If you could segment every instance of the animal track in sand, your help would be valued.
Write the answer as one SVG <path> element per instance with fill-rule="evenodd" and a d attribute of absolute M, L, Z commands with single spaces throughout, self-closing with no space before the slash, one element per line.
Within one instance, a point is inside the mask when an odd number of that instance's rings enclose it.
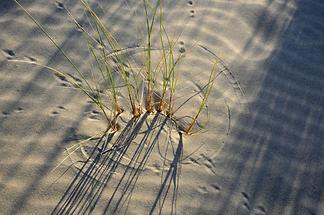
<path fill-rule="evenodd" d="M 256 213 L 254 214 L 259 215 L 265 215 L 266 213 L 266 211 L 264 207 L 260 205 L 256 207 L 258 208 L 255 209 Z"/>
<path fill-rule="evenodd" d="M 187 2 L 188 6 L 193 6 L 193 0 L 192 2 L 191 0 Z"/>
<path fill-rule="evenodd" d="M 56 1 L 56 5 L 57 9 L 62 10 L 64 9 L 64 4 L 62 2 Z"/>
<path fill-rule="evenodd" d="M 65 87 L 70 87 L 70 85 L 66 83 L 60 83 L 60 86 Z"/>
<path fill-rule="evenodd" d="M 197 189 L 198 191 L 199 192 L 204 194 L 207 193 L 219 193 L 221 189 L 217 184 L 210 184 L 209 186 L 199 185 Z"/>
<path fill-rule="evenodd" d="M 10 113 L 6 111 L 2 111 L 2 115 L 7 116 L 11 115 L 10 114 Z"/>
<path fill-rule="evenodd" d="M 3 53 L 8 60 L 15 58 L 16 56 L 14 51 L 9 49 L 3 49 L 3 51 L 2 49 Z"/>
<path fill-rule="evenodd" d="M 245 202 L 243 203 L 243 207 L 250 211 L 250 207 L 249 203 Z"/>
<path fill-rule="evenodd" d="M 214 191 L 219 192 L 221 191 L 221 187 L 219 185 L 215 184 L 212 184 L 210 185 Z"/>
<path fill-rule="evenodd" d="M 52 111 L 51 114 L 52 115 L 54 116 L 59 115 L 59 112 L 57 111 Z"/>
<path fill-rule="evenodd" d="M 13 112 L 18 113 L 20 113 L 24 111 L 25 110 L 21 107 L 20 107 L 13 109 Z M 8 116 L 12 114 L 8 111 L 2 111 L 2 115 L 4 116 Z"/>
<path fill-rule="evenodd" d="M 19 108 L 15 109 L 15 112 L 19 112 L 17 113 L 23 112 L 24 109 L 21 107 L 17 107 Z"/>
<path fill-rule="evenodd" d="M 241 193 L 244 199 L 244 200 L 249 201 L 249 195 L 247 193 L 243 192 Z"/>
<path fill-rule="evenodd" d="M 195 11 L 194 10 L 190 10 L 190 16 L 191 18 L 195 17 Z"/>
<path fill-rule="evenodd" d="M 54 74 L 60 81 L 67 82 L 67 81 L 66 77 L 58 73 L 54 73 Z"/>
<path fill-rule="evenodd" d="M 67 110 L 62 106 L 57 106 L 57 109 L 60 109 L 58 110 L 56 110 L 52 111 L 51 114 L 51 115 L 55 116 L 60 114 L 62 112 L 58 111 L 61 110 Z"/>
<path fill-rule="evenodd" d="M 183 41 L 179 41 L 179 48 L 180 46 L 179 51 L 180 53 L 184 53 L 186 50 L 184 46 L 184 42 Z"/>
<path fill-rule="evenodd" d="M 63 75 L 58 73 L 54 73 L 55 77 L 57 78 L 60 83 L 60 86 L 69 87 L 71 86 L 70 82 L 68 81 L 66 76 Z M 67 75 L 73 79 L 76 83 L 80 85 L 82 84 L 82 80 L 81 80 L 78 78 L 69 73 Z"/>
<path fill-rule="evenodd" d="M 243 207 L 250 211 L 251 209 L 249 201 L 250 198 L 248 194 L 244 192 L 241 192 L 241 193 L 243 197 Z"/>
<path fill-rule="evenodd" d="M 91 120 L 96 120 L 96 121 L 101 119 L 100 112 L 96 110 L 92 110 L 91 112 L 88 112 L 88 119 Z"/>
<path fill-rule="evenodd" d="M 179 50 L 180 53 L 184 53 L 186 51 L 184 47 L 181 47 Z"/>
<path fill-rule="evenodd" d="M 62 110 L 66 110 L 67 109 L 63 106 L 58 106 L 58 108 Z"/>
<path fill-rule="evenodd" d="M 201 185 L 199 185 L 197 189 L 198 191 L 199 192 L 203 194 L 205 194 L 209 192 L 207 188 L 205 186 Z"/>
<path fill-rule="evenodd" d="M 100 114 L 100 112 L 96 110 L 92 110 L 92 112 L 90 113 L 95 114 Z"/>
<path fill-rule="evenodd" d="M 204 162 L 203 164 L 206 169 L 214 174 L 216 174 L 214 170 L 213 169 L 213 165 L 212 164 L 208 162 Z"/>
<path fill-rule="evenodd" d="M 153 163 L 151 168 L 150 166 L 149 169 L 155 173 L 155 174 L 159 175 L 161 172 L 161 165 L 158 163 Z"/>

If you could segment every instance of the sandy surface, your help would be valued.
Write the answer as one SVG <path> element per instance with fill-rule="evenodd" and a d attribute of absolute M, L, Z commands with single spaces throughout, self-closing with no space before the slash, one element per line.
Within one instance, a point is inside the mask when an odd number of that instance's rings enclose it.
<path fill-rule="evenodd" d="M 21 9 L 11 1 L 0 1 L 0 167 L 0 214 L 149 214 L 258 214 L 317 215 L 324 214 L 324 155 L 323 151 L 324 135 L 324 4 L 314 0 L 260 0 L 256 1 L 248 0 L 223 1 L 219 0 L 194 1 L 174 0 L 165 5 L 165 22 L 170 35 L 181 35 L 176 47 L 180 51 L 186 50 L 188 57 L 181 66 L 181 75 L 178 94 L 179 100 L 191 94 L 208 79 L 212 55 L 195 49 L 188 51 L 190 46 L 197 42 L 207 47 L 224 60 L 237 79 L 233 80 L 224 74 L 218 78 L 209 102 L 209 125 L 206 133 L 181 139 L 177 133 L 172 133 L 172 150 L 165 145 L 168 134 L 168 125 L 164 125 L 164 117 L 157 115 L 144 116 L 135 122 L 126 117 L 122 129 L 112 137 L 112 141 L 132 141 L 130 147 L 125 151 L 107 153 L 96 162 L 71 164 L 77 161 L 85 161 L 85 149 L 75 153 L 58 168 L 52 171 L 67 155 L 66 149 L 75 143 L 99 132 L 105 128 L 105 122 L 95 106 L 77 90 L 72 88 L 63 80 L 40 67 L 9 62 L 14 59 L 24 59 L 59 68 L 75 75 L 70 65 L 27 17 Z M 55 1 L 30 0 L 21 2 L 54 37 L 81 70 L 90 78 L 91 65 L 90 56 L 81 34 Z M 123 47 L 141 46 L 144 42 L 144 21 L 142 1 L 121 0 L 107 1 L 89 1 L 93 7 L 112 30 Z M 81 5 L 75 0 L 62 2 L 77 17 L 79 22 L 88 28 L 87 21 Z M 194 113 L 194 101 L 179 112 L 179 116 Z M 244 97 L 238 89 L 237 80 L 244 91 Z M 135 59 L 141 52 L 128 53 Z M 153 34 L 153 41 L 158 42 L 158 34 Z M 188 157 L 198 146 L 202 146 L 197 152 Z M 166 160 L 162 159 L 161 152 L 165 152 Z M 152 129 L 148 134 L 138 132 Z"/>

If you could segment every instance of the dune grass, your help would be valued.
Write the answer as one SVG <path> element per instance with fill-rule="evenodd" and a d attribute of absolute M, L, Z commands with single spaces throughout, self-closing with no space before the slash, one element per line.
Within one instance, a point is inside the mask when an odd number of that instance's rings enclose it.
<path fill-rule="evenodd" d="M 68 82 L 73 86 L 82 91 L 85 96 L 91 99 L 96 106 L 101 110 L 107 121 L 107 132 L 116 132 L 118 129 L 118 117 L 122 114 L 124 110 L 130 112 L 134 118 L 140 117 L 144 110 L 149 113 L 158 112 L 173 120 L 175 111 L 174 103 L 177 91 L 177 85 L 179 80 L 178 67 L 185 55 L 181 53 L 178 55 L 175 54 L 175 46 L 178 40 L 170 37 L 165 27 L 163 5 L 164 1 L 158 0 L 153 3 L 146 0 L 143 0 L 146 31 L 146 43 L 143 50 L 145 57 L 144 67 L 137 72 L 133 68 L 130 59 L 125 58 L 119 51 L 123 49 L 119 44 L 112 31 L 104 24 L 96 13 L 85 0 L 80 1 L 90 21 L 90 25 L 95 35 L 80 25 L 69 10 L 65 8 L 68 16 L 77 26 L 81 31 L 87 44 L 90 55 L 93 59 L 98 74 L 105 83 L 106 91 L 101 92 L 98 84 L 99 80 L 93 80 L 90 82 L 86 76 L 76 65 L 49 33 L 34 17 L 31 13 L 16 0 L 14 0 L 37 26 L 70 64 L 85 85 L 78 83 L 70 77 L 66 71 L 61 71 L 55 68 L 35 62 L 30 62 L 22 60 L 13 60 L 16 62 L 33 64 L 47 69 L 47 70 L 65 77 Z M 206 80 L 206 85 L 203 89 L 203 96 L 199 106 L 197 107 L 196 114 L 189 117 L 193 120 L 186 127 L 178 131 L 189 135 L 193 134 L 193 128 L 198 122 L 200 115 L 206 106 L 216 78 L 216 72 L 217 68 L 216 63 L 213 63 L 208 80 Z M 117 86 L 116 77 L 120 77 L 123 82 L 125 98 L 128 98 L 129 110 L 122 106 L 126 101 L 121 102 L 118 94 L 120 89 Z M 159 36 L 159 44 L 152 44 L 152 36 L 155 32 Z M 157 52 L 160 55 L 157 62 L 153 62 L 153 57 Z M 137 80 L 141 80 L 146 86 L 142 89 Z M 153 45 L 160 47 L 159 52 L 153 50 Z M 154 94 L 160 94 L 157 101 L 153 100 Z M 117 71 L 113 70 L 112 60 L 116 64 Z M 103 97 L 108 97 L 109 101 L 104 100 Z M 158 83 L 162 88 L 158 90 Z M 100 45 L 99 50 L 95 45 Z M 153 31 L 158 28 L 158 32 Z M 144 106 L 142 103 L 142 98 L 144 101 Z M 143 99 L 144 91 L 146 92 Z"/>

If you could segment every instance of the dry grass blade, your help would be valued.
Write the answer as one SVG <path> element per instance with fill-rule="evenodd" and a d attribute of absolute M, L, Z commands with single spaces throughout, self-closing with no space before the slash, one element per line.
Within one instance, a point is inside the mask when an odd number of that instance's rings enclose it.
<path fill-rule="evenodd" d="M 194 116 L 192 121 L 189 125 L 189 126 L 185 132 L 188 134 L 190 134 L 192 130 L 194 125 L 195 125 L 200 114 L 204 107 L 206 106 L 208 99 L 209 96 L 215 81 L 216 75 L 216 71 L 215 71 L 217 66 L 215 62 L 212 69 L 212 70 L 210 74 L 209 80 L 207 86 L 207 88 L 205 92 L 202 100 L 199 107 L 197 112 L 195 116 Z"/>

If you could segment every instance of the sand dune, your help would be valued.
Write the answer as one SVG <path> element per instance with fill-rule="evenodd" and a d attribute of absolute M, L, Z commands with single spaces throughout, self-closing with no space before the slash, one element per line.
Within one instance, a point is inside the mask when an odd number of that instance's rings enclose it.
<path fill-rule="evenodd" d="M 146 115 L 132 121 L 127 114 L 123 116 L 122 128 L 115 135 L 107 136 L 98 143 L 98 138 L 76 151 L 57 168 L 52 171 L 71 151 L 73 144 L 99 133 L 105 129 L 106 123 L 103 116 L 98 109 L 63 77 L 31 64 L 14 63 L 17 59 L 46 65 L 67 71 L 76 82 L 83 84 L 68 62 L 35 25 L 13 1 L 1 1 L 0 6 L 0 176 L 0 214 L 221 214 L 293 214 L 324 214 L 323 186 L 324 182 L 323 144 L 324 138 L 324 46 L 323 3 L 313 0 L 290 1 L 286 0 L 232 1 L 216 0 L 196 1 L 179 0 L 175 1 L 165 1 L 164 10 L 166 29 L 174 39 L 179 36 L 175 51 L 188 55 L 179 67 L 180 75 L 176 105 L 180 105 L 189 95 L 198 91 L 208 79 L 214 53 L 224 61 L 217 66 L 227 69 L 215 82 L 208 104 L 209 122 L 206 133 L 190 136 L 180 135 L 176 132 L 168 134 L 170 124 L 160 114 Z M 93 62 L 81 32 L 67 16 L 64 7 L 69 9 L 83 27 L 90 28 L 88 19 L 80 2 L 73 0 L 59 2 L 31 0 L 21 2 L 50 33 L 85 75 L 90 79 Z M 143 64 L 141 47 L 145 44 L 145 20 L 142 1 L 121 0 L 105 1 L 90 0 L 90 4 L 112 31 L 122 47 L 128 48 L 123 55 L 133 58 L 136 66 Z M 194 114 L 199 100 L 197 96 L 177 112 L 178 117 Z M 101 156 L 93 146 L 100 144 L 102 150 L 108 149 L 112 141 L 128 146 L 115 150 L 108 150 Z M 159 45 L 159 34 L 153 30 L 152 42 Z M 191 48 L 195 43 L 205 47 L 211 52 L 196 47 Z M 172 137 L 170 149 L 165 143 Z M 155 45 L 157 52 L 161 46 Z"/>

